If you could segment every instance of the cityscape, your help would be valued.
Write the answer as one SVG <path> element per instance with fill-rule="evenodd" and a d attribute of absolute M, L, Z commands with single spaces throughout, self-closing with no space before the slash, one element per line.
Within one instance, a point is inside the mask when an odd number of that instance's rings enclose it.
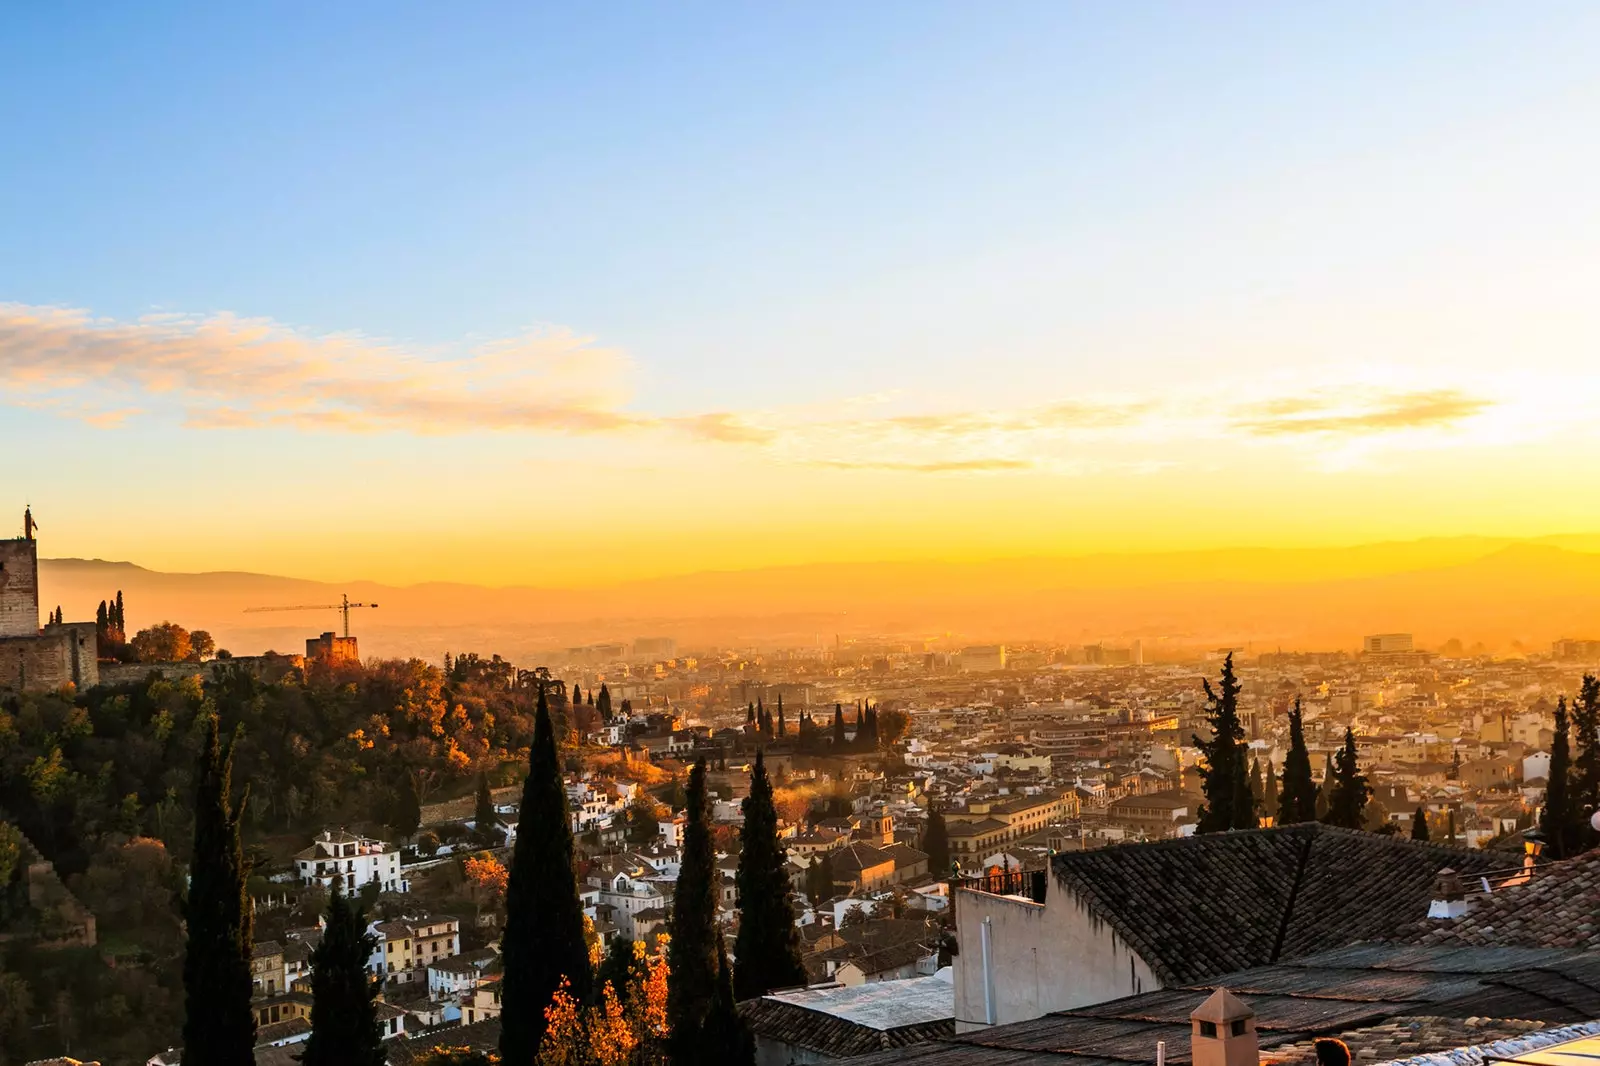
<path fill-rule="evenodd" d="M 1600 8 L 1588 6 L 1089 4 L 1068 0 L 783 5 L 158 3 L 0 10 L 0 456 L 0 1066 L 1585 1066 L 1600 1057 L 1600 384 L 1594 195 Z"/>

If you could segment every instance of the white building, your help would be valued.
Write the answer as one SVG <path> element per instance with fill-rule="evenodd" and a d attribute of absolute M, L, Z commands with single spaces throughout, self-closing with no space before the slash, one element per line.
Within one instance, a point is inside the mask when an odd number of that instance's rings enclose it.
<path fill-rule="evenodd" d="M 1364 636 L 1363 641 L 1363 651 L 1369 654 L 1385 654 L 1408 653 L 1414 651 L 1413 635 L 1408 633 L 1389 633 Z"/>
<path fill-rule="evenodd" d="M 295 856 L 296 869 L 302 884 L 320 883 L 325 889 L 331 889 L 336 881 L 346 893 L 352 894 L 371 882 L 376 882 L 382 892 L 409 892 L 409 881 L 401 876 L 399 849 L 383 841 L 352 834 L 340 829 L 323 831 L 309 847 Z"/>

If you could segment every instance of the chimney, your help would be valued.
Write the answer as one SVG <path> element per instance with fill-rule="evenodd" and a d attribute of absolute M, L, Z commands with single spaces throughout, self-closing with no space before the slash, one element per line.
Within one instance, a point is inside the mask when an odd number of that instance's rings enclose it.
<path fill-rule="evenodd" d="M 1436 877 L 1432 901 L 1428 913 L 1428 918 L 1432 920 L 1453 920 L 1467 914 L 1469 907 L 1465 899 L 1465 892 L 1459 876 L 1452 868 L 1443 868 Z"/>
<path fill-rule="evenodd" d="M 1253 1009 L 1225 989 L 1219 988 L 1192 1013 L 1191 1058 L 1192 1066 L 1257 1066 L 1259 1059 L 1259 1047 Z"/>

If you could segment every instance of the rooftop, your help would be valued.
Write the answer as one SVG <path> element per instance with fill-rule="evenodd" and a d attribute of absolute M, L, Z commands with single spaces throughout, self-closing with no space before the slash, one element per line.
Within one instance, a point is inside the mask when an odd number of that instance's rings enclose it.
<path fill-rule="evenodd" d="M 949 969 L 932 976 L 891 982 L 878 982 L 849 987 L 812 988 L 773 994 L 740 1004 L 741 1013 L 757 1034 L 828 1055 L 842 1057 L 913 1044 L 930 1039 L 954 1035 L 953 992 Z"/>

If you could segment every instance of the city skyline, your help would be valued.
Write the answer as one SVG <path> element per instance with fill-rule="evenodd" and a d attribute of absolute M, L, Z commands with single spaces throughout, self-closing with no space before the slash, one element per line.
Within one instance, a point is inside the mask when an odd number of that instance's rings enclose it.
<path fill-rule="evenodd" d="M 303 21 L 196 7 L 108 8 L 70 23 L 54 12 L 12 13 L 0 56 L 0 97 L 21 150 L 0 161 L 0 198 L 16 206 L 0 255 L 0 446 L 39 458 L 6 480 L 9 493 L 34 505 L 53 555 L 125 559 L 164 571 L 246 570 L 317 579 L 578 587 L 677 574 L 815 563 L 982 559 L 1248 547 L 1322 547 L 1475 535 L 1526 538 L 1600 530 L 1582 478 L 1600 453 L 1592 417 L 1600 382 L 1588 369 L 1600 322 L 1587 297 L 1600 221 L 1586 203 L 1600 95 L 1585 71 L 1600 16 L 1582 4 L 1524 12 L 1354 4 L 1319 12 L 1250 5 L 1134 12 L 1018 4 L 1004 21 L 939 4 L 595 15 L 488 7 L 446 14 L 421 7 L 302 9 Z"/>

